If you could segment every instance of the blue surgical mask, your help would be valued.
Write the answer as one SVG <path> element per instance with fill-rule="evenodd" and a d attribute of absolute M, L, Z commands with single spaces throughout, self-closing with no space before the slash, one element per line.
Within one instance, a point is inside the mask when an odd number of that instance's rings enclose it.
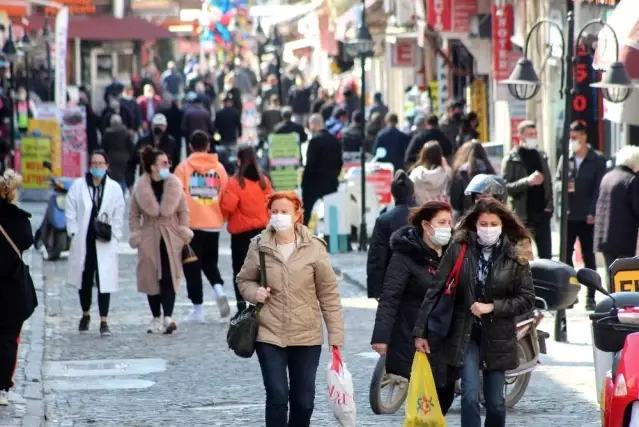
<path fill-rule="evenodd" d="M 102 178 L 106 175 L 106 170 L 101 168 L 91 168 L 90 171 L 90 173 L 93 177 L 101 179 Z"/>
<path fill-rule="evenodd" d="M 166 180 L 170 175 L 170 169 L 168 168 L 161 168 L 158 173 L 161 180 Z"/>

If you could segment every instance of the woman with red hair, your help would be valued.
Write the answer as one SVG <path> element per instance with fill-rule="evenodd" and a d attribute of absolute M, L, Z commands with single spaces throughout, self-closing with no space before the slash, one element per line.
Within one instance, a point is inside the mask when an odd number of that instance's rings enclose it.
<path fill-rule="evenodd" d="M 316 375 L 323 341 L 322 318 L 327 326 L 329 346 L 341 347 L 344 342 L 344 323 L 338 284 L 329 260 L 325 242 L 312 234 L 303 224 L 303 212 L 301 198 L 294 192 L 277 192 L 267 196 L 267 209 L 270 217 L 268 228 L 252 241 L 244 264 L 237 278 L 238 286 L 244 299 L 252 304 L 264 303 L 260 313 L 256 350 L 261 368 L 266 394 L 265 427 L 279 427 L 290 425 L 309 427 L 314 406 Z M 265 254 L 267 287 L 260 287 L 260 268 L 258 251 Z M 288 409 L 290 398 L 290 416 Z"/>

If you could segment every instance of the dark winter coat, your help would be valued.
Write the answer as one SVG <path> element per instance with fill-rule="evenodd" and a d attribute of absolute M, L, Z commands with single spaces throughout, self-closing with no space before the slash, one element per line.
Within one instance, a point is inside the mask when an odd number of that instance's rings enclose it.
<path fill-rule="evenodd" d="M 408 136 L 394 126 L 390 126 L 380 131 L 377 135 L 373 150 L 374 154 L 378 148 L 384 148 L 388 151 L 386 157 L 378 159 L 381 162 L 388 162 L 393 164 L 395 170 L 404 169 L 404 157 L 410 141 Z"/>
<path fill-rule="evenodd" d="M 204 131 L 209 135 L 213 135 L 215 131 L 211 114 L 203 105 L 193 105 L 185 108 L 182 120 L 181 129 L 183 134 L 188 140 L 195 131 Z"/>
<path fill-rule="evenodd" d="M 450 201 L 453 208 L 460 216 L 463 215 L 472 208 L 473 204 L 472 195 L 465 195 L 465 190 L 468 185 L 474 176 L 470 175 L 468 162 L 457 169 L 454 173 L 450 191 Z M 478 159 L 478 170 L 475 174 L 488 174 L 489 172 L 487 167 Z"/>
<path fill-rule="evenodd" d="M 398 200 L 396 198 L 394 207 L 379 216 L 376 220 L 369 244 L 367 260 L 367 293 L 369 298 L 380 298 L 385 275 L 392 253 L 390 242 L 391 235 L 399 229 L 407 225 L 407 219 L 410 208 L 414 207 L 414 199 Z"/>
<path fill-rule="evenodd" d="M 308 137 L 303 126 L 290 120 L 286 120 L 275 126 L 274 131 L 275 134 L 282 134 L 297 133 L 299 138 L 299 143 L 303 143 L 307 141 Z"/>
<path fill-rule="evenodd" d="M 419 311 L 422 302 L 427 291 L 436 286 L 435 274 L 439 264 L 439 257 L 435 251 L 426 245 L 416 229 L 411 226 L 406 226 L 393 233 L 391 240 L 391 248 L 393 252 L 385 277 L 376 317 L 371 343 L 382 343 L 388 345 L 386 357 L 386 372 L 409 378 L 415 351 L 414 341 L 412 333 Z"/>
<path fill-rule="evenodd" d="M 360 124 L 352 123 L 343 129 L 341 133 L 341 139 L 344 152 L 359 152 L 362 144 L 364 144 L 364 147 L 367 152 L 371 152 L 371 147 L 366 145 L 366 139 L 364 133 Z"/>
<path fill-rule="evenodd" d="M 630 168 L 623 166 L 617 166 L 606 174 L 600 182 L 598 197 L 596 203 L 594 237 L 595 250 L 611 255 L 631 257 L 635 255 L 639 223 L 639 180 Z"/>
<path fill-rule="evenodd" d="M 0 233 L 0 259 L 2 259 L 2 267 L 0 271 L 0 326 L 21 323 L 29 317 L 35 307 L 26 307 L 22 301 L 21 292 L 17 291 L 19 285 L 13 279 L 15 273 L 20 264 L 20 259 L 4 236 Z M 34 240 L 30 220 L 31 215 L 13 204 L 8 203 L 4 200 L 0 200 L 0 224 L 13 241 L 19 251 L 23 252 L 31 246 Z"/>
<path fill-rule="evenodd" d="M 122 124 L 109 127 L 104 134 L 102 142 L 102 148 L 106 153 L 109 159 L 109 174 L 111 178 L 119 183 L 124 183 L 126 180 L 126 175 L 127 165 L 132 156 L 136 155 L 135 148 L 131 134 Z"/>
<path fill-rule="evenodd" d="M 442 385 L 451 383 L 447 376 L 448 366 L 458 367 L 462 365 L 466 349 L 469 342 L 474 321 L 470 307 L 476 300 L 475 296 L 478 258 L 480 255 L 476 232 L 460 229 L 455 235 L 451 244 L 442 258 L 436 277 L 436 286 L 427 293 L 420 309 L 413 333 L 413 337 L 423 337 L 437 344 L 441 349 L 433 358 L 432 364 L 436 383 Z M 533 257 L 531 243 L 528 239 L 512 244 L 505 235 L 496 249 L 489 275 L 486 281 L 487 302 L 495 304 L 493 312 L 482 317 L 481 365 L 483 369 L 502 371 L 515 369 L 519 362 L 516 332 L 516 317 L 526 314 L 533 309 L 535 298 L 533 283 L 529 262 Z M 456 291 L 452 321 L 448 333 L 441 331 L 429 331 L 427 325 L 429 316 L 436 315 L 437 302 L 444 297 L 442 293 L 447 279 L 459 255 L 462 241 L 468 245 Z"/>
<path fill-rule="evenodd" d="M 322 130 L 311 138 L 308 144 L 306 155 L 306 164 L 303 171 L 302 181 L 301 186 L 303 194 L 312 194 L 320 197 L 337 191 L 339 182 L 337 182 L 343 166 L 342 152 L 340 142 L 326 130 Z"/>
<path fill-rule="evenodd" d="M 166 131 L 161 137 L 159 144 L 155 144 L 154 135 L 151 134 L 139 139 L 135 146 L 134 153 L 130 158 L 127 164 L 126 175 L 126 182 L 128 187 L 131 188 L 135 181 L 135 171 L 137 166 L 140 165 L 140 151 L 146 146 L 155 146 L 166 154 L 171 164 L 170 169 L 172 173 L 180 161 L 180 146 Z M 138 174 L 142 175 L 143 171 L 141 166 Z"/>
<path fill-rule="evenodd" d="M 431 141 L 437 141 L 441 147 L 443 156 L 449 160 L 453 154 L 453 147 L 451 142 L 442 131 L 437 128 L 433 128 L 429 129 L 421 129 L 415 132 L 412 137 L 405 154 L 404 162 L 406 169 L 410 169 L 410 167 L 416 163 L 420 152 L 425 144 Z"/>

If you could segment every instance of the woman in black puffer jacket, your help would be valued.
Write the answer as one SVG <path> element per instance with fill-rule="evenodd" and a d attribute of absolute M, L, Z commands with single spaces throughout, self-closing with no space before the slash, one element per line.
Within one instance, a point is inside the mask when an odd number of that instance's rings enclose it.
<path fill-rule="evenodd" d="M 391 237 L 392 256 L 385 275 L 380 301 L 378 306 L 372 340 L 372 348 L 382 356 L 386 356 L 386 372 L 409 378 L 415 351 L 412 333 L 422 301 L 427 291 L 436 286 L 435 275 L 441 257 L 450 241 L 452 225 L 452 208 L 446 203 L 439 201 L 430 201 L 418 208 L 414 208 L 409 215 L 409 225 L 399 229 Z M 438 390 L 440 404 L 445 412 L 453 401 L 454 388 L 450 387 L 445 390 Z"/>

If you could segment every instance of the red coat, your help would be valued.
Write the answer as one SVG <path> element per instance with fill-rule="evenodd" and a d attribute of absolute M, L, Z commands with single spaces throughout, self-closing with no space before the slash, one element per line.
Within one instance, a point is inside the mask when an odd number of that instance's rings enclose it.
<path fill-rule="evenodd" d="M 148 119 L 147 114 L 147 110 L 149 99 L 145 96 L 140 96 L 137 100 L 138 105 L 139 105 L 143 122 L 149 125 L 151 124 Z M 154 115 L 159 112 L 160 104 L 162 100 L 160 96 L 156 94 L 152 97 L 153 103 L 153 107 Z"/>

